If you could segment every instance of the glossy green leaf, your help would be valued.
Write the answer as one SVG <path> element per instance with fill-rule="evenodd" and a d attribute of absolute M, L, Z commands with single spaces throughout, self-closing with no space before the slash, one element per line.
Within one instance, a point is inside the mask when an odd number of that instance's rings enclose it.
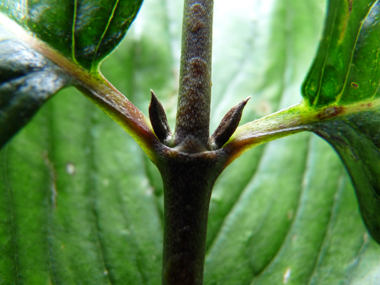
<path fill-rule="evenodd" d="M 0 127 L 0 148 L 21 128 L 28 122 L 42 105 L 44 103 L 61 88 L 69 84 L 70 80 L 60 68 L 27 45 L 0 25 Z"/>
<path fill-rule="evenodd" d="M 327 121 L 311 124 L 310 129 L 325 139 L 336 149 L 343 161 L 351 177 L 359 203 L 362 216 L 369 231 L 375 240 L 380 244 L 380 182 L 379 178 L 380 148 L 378 131 L 380 127 L 380 110 L 378 105 L 380 78 L 378 55 L 380 51 L 380 1 L 337 1 L 329 2 L 329 8 L 324 35 L 318 53 L 308 77 L 303 86 L 304 99 L 315 108 L 322 107 L 327 105 L 333 116 L 342 114 Z"/>
<path fill-rule="evenodd" d="M 368 99 L 374 99 L 379 97 L 379 82 L 380 74 L 378 57 L 380 49 L 379 45 L 380 27 L 379 19 L 380 15 L 380 5 L 379 1 L 368 0 L 358 1 L 351 1 L 331 0 L 329 3 L 328 13 L 323 38 L 311 70 L 303 86 L 303 93 L 305 98 L 311 106 L 320 107 L 334 103 L 338 105 L 344 105 Z"/>
<path fill-rule="evenodd" d="M 60 89 L 69 85 L 81 86 L 84 93 L 92 93 L 83 85 L 89 85 L 89 81 L 106 91 L 107 95 L 96 99 L 99 105 L 128 131 L 137 128 L 119 118 L 121 114 L 134 114 L 130 116 L 132 123 L 141 122 L 141 129 L 147 129 L 143 116 L 123 95 L 114 90 L 99 74 L 99 64 L 119 43 L 137 14 L 143 0 L 129 1 L 46 1 L 42 0 L 30 1 L 15 1 L 11 0 L 0 3 L 0 102 L 0 123 L 4 126 L 0 132 L 0 147 L 4 145 L 13 135 L 29 121 L 47 99 L 53 95 Z M 114 112 L 106 110 L 111 104 L 107 100 L 118 103 L 113 105 Z"/>
<path fill-rule="evenodd" d="M 117 0 L 113 1 L 103 0 L 92 0 L 88 1 L 80 0 L 66 0 L 62 1 L 42 0 L 23 1 L 9 0 L 1 1 L 0 10 L 9 16 L 23 26 L 31 31 L 39 38 L 64 55 L 85 68 L 96 72 L 100 61 L 110 53 L 120 42 L 134 19 L 142 4 L 142 0 Z"/>
<path fill-rule="evenodd" d="M 73 89 L 67 89 L 48 102 L 34 119 L 0 154 L 0 280 L 6 284 L 160 284 L 162 235 L 162 185 L 157 170 L 135 143 L 122 129 Z M 361 220 L 352 186 L 338 157 L 324 141 L 311 134 L 303 133 L 257 147 L 246 153 L 227 168 L 216 183 L 210 207 L 205 274 L 205 284 L 379 284 L 380 247 L 369 237 Z M 256 119 L 301 101 L 299 89 L 315 53 L 323 24 L 324 1 L 315 0 L 233 1 L 215 1 L 212 119 L 212 132 L 229 108 L 248 96 L 253 95 L 243 115 L 243 123 Z M 171 0 L 163 1 L 146 1 L 126 40 L 102 66 L 102 72 L 122 93 L 131 94 L 130 100 L 147 113 L 151 87 L 166 107 L 170 125 L 174 125 L 178 76 L 182 1 Z"/>
<path fill-rule="evenodd" d="M 379 166 L 380 156 L 380 137 L 379 132 L 380 120 L 379 111 L 357 113 L 345 116 L 338 120 L 327 123 L 314 124 L 311 130 L 315 132 L 326 140 L 334 147 L 341 157 L 351 177 L 355 187 L 363 219 L 373 238 L 380 244 L 380 170 Z"/>

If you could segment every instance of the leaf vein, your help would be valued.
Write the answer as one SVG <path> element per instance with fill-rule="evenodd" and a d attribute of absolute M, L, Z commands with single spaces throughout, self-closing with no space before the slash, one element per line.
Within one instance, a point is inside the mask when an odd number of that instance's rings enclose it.
<path fill-rule="evenodd" d="M 75 35 L 76 29 L 77 11 L 78 5 L 77 1 L 79 0 L 74 0 L 74 9 L 73 14 L 72 31 L 71 48 L 71 52 L 72 60 L 77 63 L 76 59 L 75 48 Z"/>
<path fill-rule="evenodd" d="M 259 168 L 258 166 L 255 171 L 252 175 L 252 177 L 242 188 L 238 196 L 234 202 L 229 209 L 224 218 L 223 221 L 219 227 L 216 231 L 217 232 L 214 236 L 212 240 L 210 241 L 209 246 L 206 250 L 206 255 L 205 253 L 206 259 L 208 255 L 212 250 L 212 249 L 216 243 L 216 242 L 221 234 L 227 219 L 230 215 L 232 215 L 234 208 L 238 206 L 238 202 L 240 201 L 248 186 L 249 185 L 256 179 L 257 171 Z M 267 143 L 265 146 L 264 144 L 264 150 L 263 150 L 259 159 L 257 165 L 260 165 L 261 161 L 263 160 L 264 154 L 268 145 Z"/>
<path fill-rule="evenodd" d="M 380 0 L 379 0 L 375 2 L 368 11 L 366 15 L 363 20 L 362 20 L 356 36 L 355 43 L 354 47 L 352 49 L 349 67 L 346 73 L 345 77 L 345 81 L 342 88 L 341 92 L 338 95 L 336 99 L 336 103 L 339 104 L 347 85 L 348 77 L 350 73 L 354 56 L 354 55 L 360 34 L 363 27 L 363 25 L 365 21 L 376 5 L 378 5 Z"/>
<path fill-rule="evenodd" d="M 335 193 L 335 197 L 334 201 L 330 215 L 329 220 L 326 227 L 327 229 L 325 232 L 321 245 L 319 248 L 319 253 L 316 259 L 316 261 L 314 265 L 313 270 L 310 275 L 309 282 L 306 284 L 311 285 L 313 280 L 313 279 L 316 274 L 318 267 L 322 262 L 323 257 L 324 257 L 326 245 L 328 241 L 328 237 L 330 236 L 330 232 L 332 231 L 333 221 L 334 223 L 337 210 L 338 206 L 338 202 L 340 195 L 339 195 L 343 188 L 342 186 L 342 182 L 344 170 L 343 170 L 338 183 Z"/>
<path fill-rule="evenodd" d="M 314 106 L 316 106 L 318 102 L 320 95 L 321 88 L 322 84 L 322 81 L 324 73 L 327 60 L 327 54 L 325 54 L 324 59 L 323 66 L 322 64 L 321 71 L 321 75 L 320 73 L 318 88 L 317 95 L 314 100 L 312 104 Z M 333 22 L 335 22 L 335 21 L 337 17 L 337 9 L 335 9 L 334 18 Z M 333 30 L 332 28 L 329 36 L 330 40 L 332 38 Z M 329 49 L 331 45 L 331 41 L 328 42 L 328 48 L 327 46 L 326 50 L 330 50 Z"/>
<path fill-rule="evenodd" d="M 355 261 L 351 269 L 353 270 L 354 268 L 358 267 L 358 266 L 360 262 L 360 257 L 363 255 L 367 248 L 369 243 L 368 233 L 366 232 L 363 237 L 363 242 L 360 248 L 359 249 L 357 254 L 354 259 Z M 352 284 L 353 274 L 350 274 L 349 278 L 349 282 L 346 284 Z"/>
<path fill-rule="evenodd" d="M 13 198 L 12 191 L 9 181 L 9 177 L 7 164 L 8 158 L 8 147 L 5 147 L 4 152 L 4 165 L 3 163 L 4 181 L 5 189 L 7 189 L 8 195 L 9 204 L 10 212 L 11 236 L 13 252 L 14 252 L 13 257 L 15 268 L 15 276 L 16 284 L 21 284 L 20 280 L 19 265 L 17 250 L 16 237 L 15 215 Z"/>
<path fill-rule="evenodd" d="M 103 265 L 105 272 L 103 273 L 107 276 L 108 284 L 114 284 L 113 279 L 112 272 L 109 268 L 106 258 L 106 252 L 105 247 L 102 240 L 101 233 L 101 228 L 99 222 L 99 215 L 98 210 L 96 206 L 97 192 L 98 187 L 93 181 L 93 180 L 89 178 L 86 184 L 92 196 L 91 208 L 92 214 L 94 218 L 94 225 L 96 233 L 96 242 L 99 249 L 100 255 Z M 90 131 L 86 134 L 90 137 L 89 141 L 89 145 L 88 145 L 91 150 L 88 158 L 88 169 L 89 173 L 88 173 L 87 177 L 91 177 L 91 172 L 96 174 L 97 170 L 95 159 L 96 150 L 95 148 L 93 135 Z M 86 123 L 90 126 L 86 129 L 90 130 L 93 129 L 96 123 L 91 121 Z M 89 118 L 91 117 L 92 109 L 88 104 L 86 109 Z"/>
<path fill-rule="evenodd" d="M 257 280 L 271 265 L 275 263 L 276 260 L 285 246 L 287 241 L 287 240 L 291 239 L 290 235 L 293 231 L 294 225 L 296 221 L 300 211 L 300 207 L 302 199 L 305 194 L 305 190 L 306 188 L 304 183 L 302 183 L 302 186 L 297 205 L 296 213 L 294 218 L 288 228 L 288 230 L 286 234 L 280 247 L 277 252 L 273 257 L 268 263 L 266 267 L 261 270 L 256 276 L 253 276 L 253 278 L 250 284 L 254 284 L 255 280 Z M 308 161 L 310 158 L 309 155 L 305 162 L 305 169 L 303 177 L 303 181 L 304 180 L 306 175 L 308 172 Z M 307 152 L 310 156 L 310 150 L 311 140 L 312 136 L 309 136 L 308 148 Z"/>
<path fill-rule="evenodd" d="M 157 213 L 158 214 L 161 228 L 163 231 L 164 226 L 164 222 L 163 217 L 164 215 L 162 207 L 160 206 L 159 199 L 163 199 L 162 198 L 163 195 L 158 195 L 160 196 L 154 194 L 154 203 Z M 145 174 L 147 178 L 148 183 L 150 188 L 155 189 L 155 188 L 152 182 L 153 180 L 152 174 L 151 176 L 148 169 L 149 166 L 147 165 L 152 162 L 145 156 L 142 158 L 144 162 L 144 166 Z"/>
<path fill-rule="evenodd" d="M 119 0 L 116 0 L 113 6 L 112 11 L 105 28 L 99 40 L 95 50 L 91 64 L 91 71 L 94 71 L 92 70 L 98 66 L 94 66 L 97 57 L 98 51 L 100 47 L 110 26 L 115 13 L 119 3 Z"/>

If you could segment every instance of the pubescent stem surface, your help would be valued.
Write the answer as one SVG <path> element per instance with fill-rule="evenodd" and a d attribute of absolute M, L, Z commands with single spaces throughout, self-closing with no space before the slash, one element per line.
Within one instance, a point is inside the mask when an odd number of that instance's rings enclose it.
<path fill-rule="evenodd" d="M 211 150 L 208 143 L 209 135 L 210 109 L 211 93 L 211 68 L 212 46 L 212 30 L 213 0 L 185 0 L 182 33 L 182 41 L 180 75 L 178 106 L 177 112 L 174 144 L 183 151 L 188 152 L 197 152 Z"/>
<path fill-rule="evenodd" d="M 162 176 L 164 185 L 164 241 L 162 275 L 162 284 L 167 285 L 199 285 L 203 284 L 203 277 L 205 253 L 205 247 L 209 206 L 212 189 L 217 178 L 222 171 L 226 158 L 222 150 L 205 152 L 197 154 L 187 153 L 180 153 L 172 149 L 163 147 L 158 166 Z"/>

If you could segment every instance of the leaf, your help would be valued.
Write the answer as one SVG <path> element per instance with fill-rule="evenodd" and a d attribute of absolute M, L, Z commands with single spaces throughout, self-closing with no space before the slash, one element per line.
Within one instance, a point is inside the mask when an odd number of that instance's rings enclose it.
<path fill-rule="evenodd" d="M 162 233 L 162 185 L 157 171 L 137 145 L 122 129 L 73 89 L 66 89 L 46 104 L 32 122 L 0 152 L 0 237 L 0 280 L 5 283 L 44 284 L 160 284 Z M 324 141 L 311 134 L 303 133 L 256 147 L 231 164 L 217 181 L 210 206 L 205 284 L 340 284 L 378 284 L 380 247 L 367 235 L 360 217 L 352 186 L 338 157 Z M 215 2 L 212 126 L 213 131 L 229 108 L 250 95 L 251 99 L 243 115 L 243 123 L 259 118 L 300 101 L 299 87 L 309 67 L 316 49 L 323 20 L 323 3 L 319 1 L 254 1 L 236 0 L 232 6 L 230 1 Z M 102 72 L 119 89 L 130 96 L 131 101 L 147 113 L 152 88 L 168 112 L 169 124 L 174 125 L 178 76 L 182 2 L 147 1 L 122 45 L 102 64 Z"/>
<path fill-rule="evenodd" d="M 130 0 L 126 1 L 120 0 L 111 1 L 103 0 L 92 0 L 88 1 L 78 0 L 71 0 L 59 1 L 45 0 L 23 1 L 7 0 L 1 2 L 0 9 L 24 27 L 33 32 L 36 36 L 67 57 L 87 69 L 97 72 L 98 66 L 102 59 L 106 56 L 119 44 L 138 12 L 143 0 Z"/>
<path fill-rule="evenodd" d="M 330 1 L 327 22 L 322 42 L 311 70 L 303 86 L 303 92 L 306 100 L 315 108 L 326 106 L 335 106 L 329 109 L 344 113 L 340 116 L 326 121 L 312 124 L 309 128 L 329 142 L 340 155 L 349 173 L 354 185 L 364 223 L 375 240 L 380 244 L 380 182 L 379 178 L 380 146 L 378 131 L 380 124 L 379 120 L 380 112 L 378 104 L 379 96 L 380 77 L 378 57 L 380 50 L 380 25 L 378 20 L 380 16 L 380 1 Z M 355 110 L 360 106 L 362 110 Z"/>
<path fill-rule="evenodd" d="M 346 167 L 349 172 L 355 187 L 363 219 L 369 231 L 375 240 L 380 243 L 380 220 L 379 216 L 380 210 L 380 177 L 379 173 L 380 149 L 380 144 L 378 131 L 380 124 L 378 111 L 364 112 L 349 115 L 344 117 L 339 120 L 327 123 L 315 124 L 310 129 L 325 139 L 334 147 L 341 157 Z"/>
<path fill-rule="evenodd" d="M 68 84 L 70 80 L 60 68 L 11 34 L 0 25 L 0 126 L 0 148 L 21 128 L 30 120 L 38 109 L 53 95 L 60 89 Z"/>
<path fill-rule="evenodd" d="M 103 78 L 99 72 L 100 61 L 111 52 L 122 39 L 142 4 L 142 0 L 130 1 L 116 1 L 112 3 L 108 1 L 63 1 L 57 2 L 43 1 L 10 1 L 2 2 L 0 6 L 0 41 L 3 51 L 0 55 L 0 61 L 4 66 L 0 74 L 0 107 L 2 122 L 7 126 L 0 134 L 0 146 L 4 145 L 16 132 L 28 122 L 46 100 L 63 87 L 73 85 L 77 87 L 124 128 L 131 135 L 135 137 L 147 154 L 151 156 L 147 143 L 155 139 L 147 118 L 119 92 Z M 44 81 L 41 77 L 41 70 L 46 73 Z M 9 18 L 1 12 L 8 14 Z"/>
<path fill-rule="evenodd" d="M 337 105 L 345 105 L 368 99 L 374 99 L 379 96 L 378 91 L 380 74 L 378 61 L 379 45 L 380 24 L 377 20 L 380 12 L 380 6 L 379 1 L 373 1 L 369 0 L 361 1 L 343 1 L 333 0 L 329 2 L 329 12 L 327 17 L 325 30 L 321 44 L 311 70 L 303 86 L 303 93 L 306 99 L 312 106 L 317 107 L 325 106 L 334 103 Z"/>

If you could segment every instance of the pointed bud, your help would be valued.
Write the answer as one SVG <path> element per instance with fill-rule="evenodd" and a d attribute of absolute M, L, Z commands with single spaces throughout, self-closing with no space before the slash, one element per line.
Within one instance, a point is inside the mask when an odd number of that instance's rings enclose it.
<path fill-rule="evenodd" d="M 168 145 L 172 137 L 172 134 L 170 128 L 168 124 L 166 115 L 164 109 L 162 105 L 158 100 L 152 89 L 151 92 L 151 102 L 149 106 L 149 115 L 152 126 L 155 133 L 158 139 L 163 143 L 167 145 Z"/>
<path fill-rule="evenodd" d="M 237 105 L 232 108 L 224 117 L 218 127 L 210 138 L 210 144 L 213 149 L 218 149 L 222 147 L 230 138 L 237 128 L 239 124 L 244 108 L 246 104 L 251 97 L 249 97 L 242 101 Z"/>

